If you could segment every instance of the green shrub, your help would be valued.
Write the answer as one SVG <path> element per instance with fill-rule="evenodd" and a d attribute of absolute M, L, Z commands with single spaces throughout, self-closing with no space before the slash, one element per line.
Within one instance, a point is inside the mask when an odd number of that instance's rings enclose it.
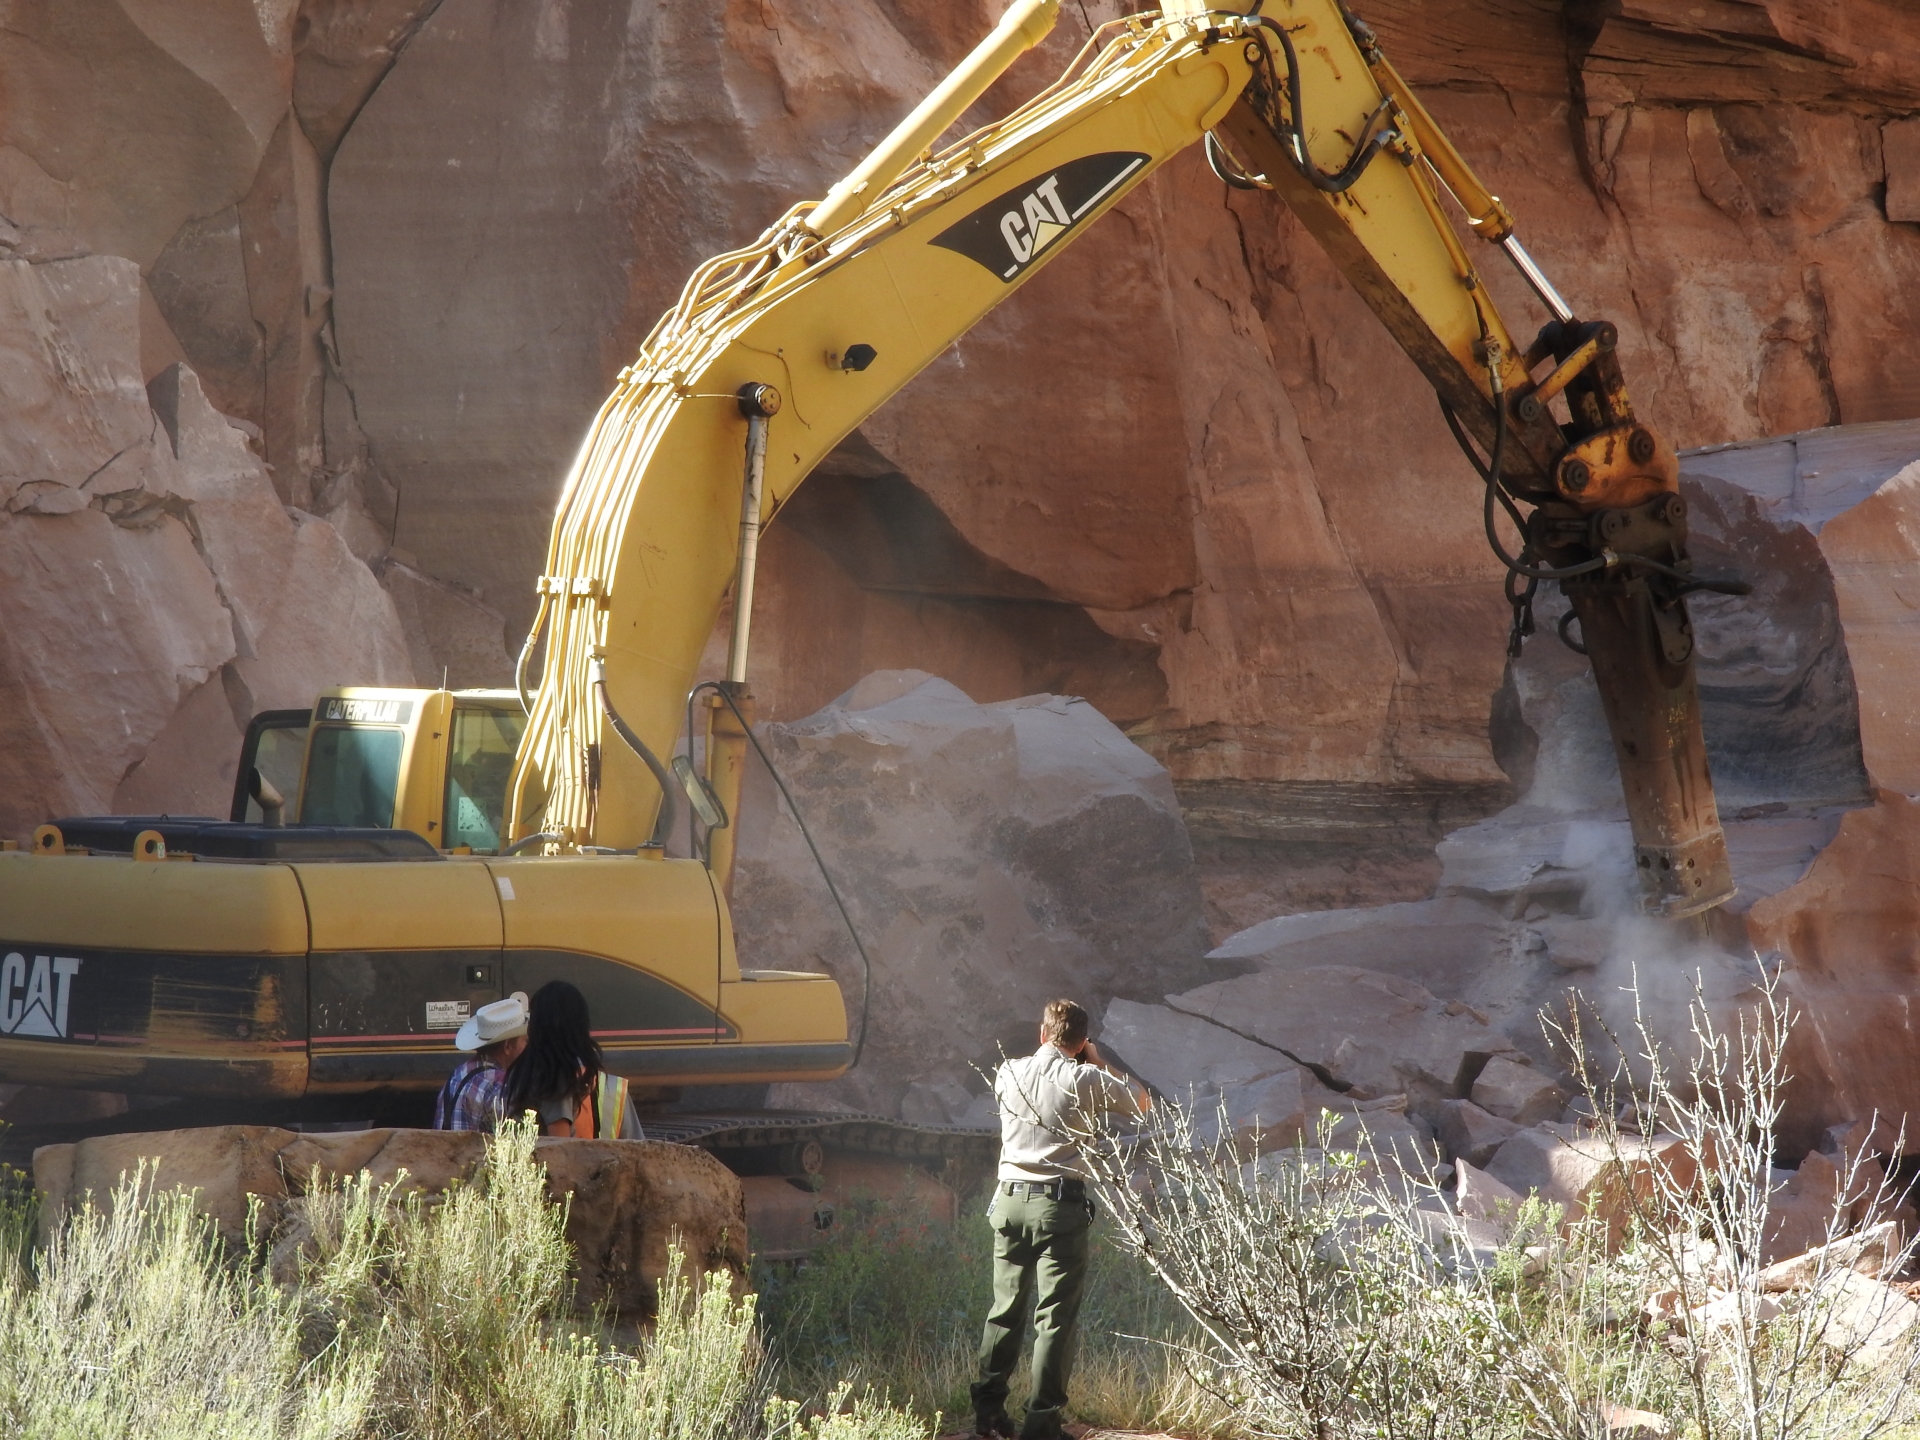
<path fill-rule="evenodd" d="M 651 1332 L 634 1349 L 570 1313 L 565 1209 L 547 1202 L 529 1130 L 511 1126 L 489 1143 L 487 1164 L 478 1180 L 432 1201 L 366 1177 L 316 1189 L 293 1205 L 279 1232 L 235 1255 L 186 1194 L 153 1194 L 144 1173 L 123 1180 L 105 1210 L 86 1205 L 67 1218 L 45 1252 L 29 1260 L 0 1249 L 0 1433 L 27 1440 L 504 1440 L 712 1440 L 765 1435 L 771 1440 L 924 1440 L 926 1429 L 875 1397 L 841 1389 L 830 1414 L 809 1414 L 771 1398 L 759 1353 L 753 1297 L 736 1298 L 725 1273 L 694 1281 L 676 1251 Z"/>
<path fill-rule="evenodd" d="M 299 1306 L 258 1273 L 229 1267 L 211 1227 L 184 1194 L 151 1195 L 145 1171 L 122 1181 L 108 1213 L 88 1206 L 71 1217 L 32 1271 L 9 1253 L 0 1279 L 0 1430 L 31 1440 L 111 1436 L 137 1440 L 347 1437 L 360 1432 L 372 1393 L 372 1367 L 364 1356 L 337 1350 L 303 1353 Z"/>
<path fill-rule="evenodd" d="M 30 1265 L 38 1228 L 40 1206 L 32 1175 L 12 1164 L 0 1164 L 0 1267 L 11 1264 Z M 0 1133 L 4 1133 L 5 1125 L 0 1123 Z"/>

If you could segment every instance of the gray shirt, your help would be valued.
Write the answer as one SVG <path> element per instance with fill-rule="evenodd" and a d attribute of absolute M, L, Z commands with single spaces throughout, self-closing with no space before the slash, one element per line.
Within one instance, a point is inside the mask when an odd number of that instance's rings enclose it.
<path fill-rule="evenodd" d="M 995 1096 L 1001 1116 L 1002 1140 L 998 1179 L 1044 1181 L 1088 1176 L 1074 1140 L 1094 1130 L 1103 1114 L 1114 1112 L 1130 1115 L 1141 1113 L 1132 1090 L 1124 1080 L 1092 1064 L 1075 1061 L 1049 1042 L 1031 1056 L 1011 1059 L 1001 1064 L 995 1078 Z"/>

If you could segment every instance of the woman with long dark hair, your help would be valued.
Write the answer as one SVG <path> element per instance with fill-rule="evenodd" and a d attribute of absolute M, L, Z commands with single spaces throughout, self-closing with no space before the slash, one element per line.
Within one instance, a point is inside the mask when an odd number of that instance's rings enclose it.
<path fill-rule="evenodd" d="M 541 1135 L 582 1138 L 643 1138 L 623 1079 L 605 1074 L 601 1049 L 593 1037 L 587 1001 L 579 989 L 567 981 L 555 980 L 543 985 L 530 999 L 525 1048 L 508 1069 L 504 1085 L 505 1113 L 513 1117 L 535 1112 Z"/>

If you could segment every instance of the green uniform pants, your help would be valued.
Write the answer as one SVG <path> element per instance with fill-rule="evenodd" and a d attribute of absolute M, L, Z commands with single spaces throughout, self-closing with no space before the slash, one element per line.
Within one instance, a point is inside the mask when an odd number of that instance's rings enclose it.
<path fill-rule="evenodd" d="M 1003 1411 L 1021 1346 L 1025 1307 L 1031 1298 L 1035 1307 L 1031 1397 L 1021 1430 L 1022 1440 L 1050 1440 L 1059 1434 L 1073 1360 L 1078 1316 L 1086 1274 L 1091 1210 L 1084 1199 L 1056 1199 L 999 1192 L 990 1212 L 995 1239 L 993 1300 L 984 1328 L 980 1352 L 981 1379 L 971 1388 L 976 1414 L 987 1418 Z"/>

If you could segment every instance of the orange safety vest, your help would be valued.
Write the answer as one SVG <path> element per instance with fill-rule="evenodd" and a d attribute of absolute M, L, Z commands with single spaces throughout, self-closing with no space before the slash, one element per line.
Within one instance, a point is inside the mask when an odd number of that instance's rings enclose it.
<path fill-rule="evenodd" d="M 629 1093 L 628 1081 L 623 1077 L 603 1072 L 585 1097 L 574 1119 L 572 1131 L 574 1138 L 601 1138 L 601 1131 L 606 1131 L 606 1138 L 618 1138 L 625 1114 Z"/>

